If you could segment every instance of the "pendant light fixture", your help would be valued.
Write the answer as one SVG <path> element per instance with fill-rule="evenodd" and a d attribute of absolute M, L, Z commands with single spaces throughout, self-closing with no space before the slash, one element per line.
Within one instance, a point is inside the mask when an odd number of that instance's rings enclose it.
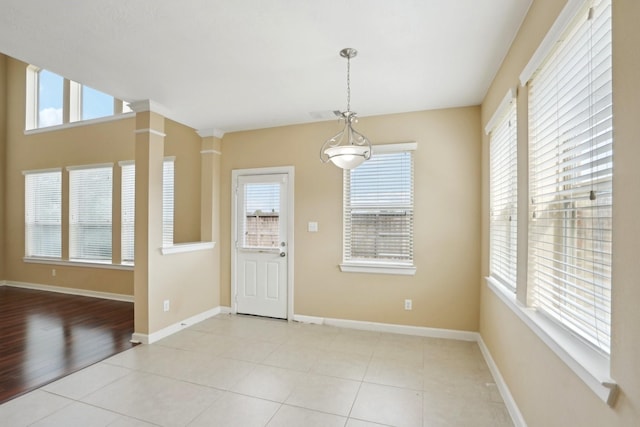
<path fill-rule="evenodd" d="M 320 158 L 323 163 L 331 162 L 335 165 L 343 169 L 352 169 L 358 166 L 371 157 L 371 144 L 367 137 L 357 131 L 353 128 L 353 124 L 357 123 L 357 117 L 356 113 L 350 110 L 350 60 L 357 55 L 357 50 L 350 48 L 346 48 L 340 51 L 340 56 L 347 59 L 347 110 L 341 112 L 337 111 L 335 112 L 344 122 L 344 126 L 342 130 L 332 137 L 325 141 L 320 151 Z"/>

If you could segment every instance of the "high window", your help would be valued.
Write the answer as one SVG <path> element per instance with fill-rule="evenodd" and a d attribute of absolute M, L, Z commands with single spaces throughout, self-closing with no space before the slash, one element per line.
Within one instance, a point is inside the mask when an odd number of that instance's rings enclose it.
<path fill-rule="evenodd" d="M 111 263 L 112 257 L 112 165 L 99 165 L 73 168 L 69 168 L 69 258 L 73 260 Z"/>
<path fill-rule="evenodd" d="M 343 271 L 361 271 L 366 268 L 372 272 L 391 272 L 401 274 L 414 274 L 413 262 L 413 151 L 416 147 L 415 143 L 374 146 L 372 158 L 355 169 L 344 171 L 343 196 L 344 217 L 343 222 L 344 226 Z"/>
<path fill-rule="evenodd" d="M 61 188 L 62 184 L 61 169 L 52 170 L 24 172 L 25 178 L 25 257 L 61 258 Z"/>
<path fill-rule="evenodd" d="M 612 133 L 611 0 L 588 2 L 587 7 L 579 12 L 575 21 L 529 80 L 529 210 L 528 303 L 539 311 L 604 353 L 610 352 L 612 227 Z"/>
<path fill-rule="evenodd" d="M 504 105 L 499 108 L 495 116 L 495 125 L 488 126 L 490 159 L 490 190 L 490 215 L 489 219 L 490 223 L 489 237 L 490 245 L 489 258 L 490 276 L 514 292 L 516 285 L 517 258 L 517 123 L 515 99 L 510 91 L 505 98 Z"/>
<path fill-rule="evenodd" d="M 131 112 L 129 104 L 90 87 L 70 80 L 45 69 L 30 65 L 26 71 L 26 129 L 30 130 L 107 117 Z"/>

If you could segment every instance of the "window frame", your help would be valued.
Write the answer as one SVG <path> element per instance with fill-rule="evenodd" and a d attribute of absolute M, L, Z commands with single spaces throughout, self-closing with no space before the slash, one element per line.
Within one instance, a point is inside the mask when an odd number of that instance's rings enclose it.
<path fill-rule="evenodd" d="M 517 283 L 518 257 L 518 238 L 517 234 L 518 214 L 518 151 L 517 124 L 517 104 L 514 91 L 510 88 L 485 128 L 485 132 L 489 137 L 489 275 L 512 292 L 516 293 Z M 494 203 L 506 203 L 513 203 L 513 208 L 508 209 L 509 220 L 507 224 L 502 224 L 501 220 L 494 215 Z M 494 240 L 495 227 L 506 226 L 510 229 L 507 233 L 513 233 L 513 237 L 504 242 Z M 499 195 L 493 193 L 494 183 L 501 191 Z M 498 273 L 493 271 L 495 255 L 495 262 L 501 271 Z M 511 255 L 503 256 L 507 252 L 514 252 L 516 255 Z M 499 159 L 494 158 L 494 154 L 501 155 Z M 500 184 L 494 181 L 494 177 L 500 180 Z M 493 197 L 500 197 L 499 201 Z M 505 129 L 505 125 L 510 129 Z M 513 148 L 513 152 L 508 151 Z"/>
<path fill-rule="evenodd" d="M 118 162 L 120 169 L 121 178 L 120 183 L 120 226 L 121 230 L 120 241 L 120 263 L 126 265 L 134 265 L 135 259 L 135 163 L 132 159 L 131 161 L 122 161 Z M 129 168 L 133 169 L 133 177 L 132 182 L 128 182 L 131 177 L 131 172 Z M 130 244 L 124 242 L 131 242 L 131 251 L 124 249 Z M 129 210 L 132 206 L 133 213 L 131 216 Z M 129 257 L 129 251 L 131 256 Z"/>
<path fill-rule="evenodd" d="M 68 218 L 69 228 L 69 261 L 78 263 L 99 264 L 113 264 L 113 182 L 113 163 L 104 163 L 102 164 L 97 164 L 77 166 L 70 166 L 66 168 L 69 175 L 68 183 L 69 193 L 69 214 Z M 109 233 L 110 237 L 108 241 L 110 254 L 109 258 L 91 258 L 74 256 L 74 243 L 72 237 L 73 211 L 74 207 L 74 195 L 72 190 L 73 186 L 73 173 L 76 172 L 91 170 L 99 170 L 97 169 L 110 170 L 111 174 L 110 178 L 111 184 L 110 193 L 109 208 L 110 219 L 108 223 L 110 227 Z"/>
<path fill-rule="evenodd" d="M 414 244 L 413 234 L 410 238 L 410 251 L 412 255 L 409 262 L 396 262 L 389 260 L 371 261 L 357 260 L 351 260 L 347 254 L 348 238 L 346 227 L 348 222 L 347 213 L 348 207 L 347 194 L 351 170 L 343 170 L 343 242 L 342 246 L 343 250 L 342 261 L 339 266 L 342 272 L 357 273 L 392 274 L 393 275 L 415 275 L 416 269 L 414 262 L 415 256 L 413 256 Z M 415 202 L 413 189 L 415 180 L 414 169 L 415 156 L 413 152 L 417 150 L 417 142 L 402 143 L 374 145 L 372 148 L 372 158 L 378 154 L 410 153 L 411 157 L 411 209 L 413 217 L 415 217 Z M 411 233 L 413 233 L 413 224 L 411 227 Z"/>
<path fill-rule="evenodd" d="M 535 308 L 528 305 L 527 297 L 529 285 L 527 275 L 529 268 L 528 256 L 522 256 L 518 261 L 518 273 L 517 294 L 513 293 L 492 277 L 486 277 L 487 286 L 519 319 L 603 401 L 614 407 L 620 388 L 610 376 L 610 356 L 605 354 Z M 520 75 L 520 81 L 526 91 L 529 81 L 552 53 L 568 31 L 586 14 L 591 6 L 597 4 L 596 0 L 569 0 Z M 518 226 L 518 246 L 529 251 L 529 229 L 530 215 L 525 223 L 524 218 L 528 216 L 529 179 L 519 179 L 518 190 L 527 192 L 518 197 L 521 222 Z M 524 138 L 518 141 L 518 148 L 528 152 L 524 157 L 528 157 L 530 134 L 528 132 L 520 134 Z M 530 164 L 519 154 L 519 172 L 525 171 L 528 178 Z M 528 104 L 526 114 L 519 112 L 521 118 L 530 114 Z M 528 127 L 528 121 L 520 120 L 521 126 Z M 528 98 L 527 91 L 524 98 Z"/>
<path fill-rule="evenodd" d="M 50 169 L 23 171 L 23 175 L 25 176 L 25 188 L 24 192 L 25 200 L 25 239 L 24 244 L 25 248 L 25 258 L 33 259 L 62 260 L 62 176 L 62 168 L 52 168 Z M 31 239 L 29 237 L 29 223 L 30 225 L 29 214 L 30 208 L 29 204 L 31 200 L 29 196 L 28 184 L 28 180 L 30 176 L 46 174 L 55 174 L 59 174 L 58 201 L 60 205 L 58 215 L 58 226 L 59 224 L 58 237 L 59 241 L 58 243 L 60 252 L 58 256 L 54 256 L 38 254 L 34 254 L 30 249 L 30 243 Z M 37 206 L 33 206 L 34 210 Z"/>
<path fill-rule="evenodd" d="M 172 247 L 174 244 L 175 210 L 175 156 L 168 156 L 163 159 L 162 197 L 162 248 Z M 171 174 L 171 180 L 167 179 L 166 173 L 170 170 Z"/>
<path fill-rule="evenodd" d="M 26 70 L 25 105 L 25 134 L 32 134 L 80 126 L 117 120 L 134 116 L 135 114 L 128 106 L 126 102 L 111 95 L 106 93 L 104 94 L 113 98 L 113 114 L 95 118 L 86 119 L 82 119 L 82 84 L 63 77 L 63 88 L 62 123 L 48 126 L 39 126 L 38 122 L 39 118 L 38 104 L 39 102 L 39 73 L 44 70 L 50 71 L 34 65 L 27 65 Z"/>

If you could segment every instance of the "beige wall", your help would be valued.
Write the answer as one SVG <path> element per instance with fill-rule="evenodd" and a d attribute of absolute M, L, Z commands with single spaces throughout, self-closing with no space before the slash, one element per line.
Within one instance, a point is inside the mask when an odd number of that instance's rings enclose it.
<path fill-rule="evenodd" d="M 6 250 L 3 260 L 5 265 L 4 274 L 0 278 L 10 281 L 59 286 L 94 291 L 133 295 L 133 271 L 127 271 L 69 266 L 55 266 L 56 276 L 52 276 L 52 265 L 24 263 L 24 178 L 21 171 L 28 170 L 111 162 L 115 164 L 113 201 L 114 211 L 113 225 L 114 241 L 114 257 L 119 253 L 119 235 L 120 177 L 117 162 L 123 160 L 133 160 L 135 156 L 135 118 L 131 117 L 113 121 L 25 135 L 25 87 L 26 63 L 6 57 L 6 68 L 0 63 L 0 78 L 5 75 L 7 79 L 5 104 L 11 105 L 1 117 L 6 117 L 6 161 L 2 162 L 3 176 L 6 180 L 6 208 L 1 211 L 6 216 L 3 231 L 7 235 L 3 240 Z M 167 119 L 165 156 L 176 156 L 176 172 L 175 241 L 200 241 L 200 138 L 194 130 Z M 63 243 L 68 240 L 63 209 Z"/>
<path fill-rule="evenodd" d="M 640 13 L 640 3 L 634 0 L 613 0 L 614 135 L 614 234 L 611 375 L 620 386 L 621 394 L 613 410 L 600 400 L 562 361 L 489 290 L 481 278 L 479 285 L 482 291 L 481 301 L 480 332 L 529 426 L 634 426 L 640 423 L 640 312 L 637 308 L 640 301 L 640 287 L 636 285 L 640 272 L 638 257 L 640 250 L 640 223 L 637 218 L 640 207 L 640 169 L 636 166 L 640 155 L 638 140 L 640 136 L 640 95 L 636 79 L 640 73 L 640 35 L 637 24 Z M 482 125 L 490 118 L 508 88 L 518 86 L 518 76 L 564 5 L 565 1 L 547 0 L 535 0 L 513 44 L 482 105 Z M 487 151 L 488 141 L 486 136 L 483 141 L 482 264 L 482 277 L 488 274 L 488 156 Z M 526 92 L 520 87 L 518 101 L 520 150 L 526 150 Z M 520 196 L 520 205 L 526 206 L 527 195 Z"/>
<path fill-rule="evenodd" d="M 336 121 L 226 134 L 223 139 L 221 205 L 221 305 L 230 305 L 231 199 L 231 170 L 236 169 L 293 165 L 295 169 L 295 250 L 294 309 L 296 314 L 323 317 L 473 331 L 478 329 L 479 289 L 476 282 L 479 276 L 480 196 L 480 151 L 481 145 L 479 107 L 409 113 L 360 119 L 357 128 L 377 144 L 416 141 L 419 149 L 415 152 L 415 276 L 380 275 L 339 272 L 342 252 L 342 171 L 333 165 L 321 163 L 318 156 L 322 143 L 339 129 Z M 309 221 L 318 221 L 319 233 L 309 233 L 306 226 Z M 404 311 L 402 301 L 407 298 L 413 299 L 413 311 Z"/>
<path fill-rule="evenodd" d="M 200 241 L 200 175 L 201 165 L 200 152 L 202 139 L 193 129 L 170 120 L 165 121 L 165 156 L 175 156 L 175 212 L 174 243 Z"/>

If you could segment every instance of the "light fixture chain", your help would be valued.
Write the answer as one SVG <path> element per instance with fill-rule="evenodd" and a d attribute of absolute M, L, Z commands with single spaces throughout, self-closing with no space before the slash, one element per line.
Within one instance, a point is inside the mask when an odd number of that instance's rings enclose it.
<path fill-rule="evenodd" d="M 350 60 L 351 56 L 349 55 L 347 58 L 347 111 L 350 112 Z"/>

